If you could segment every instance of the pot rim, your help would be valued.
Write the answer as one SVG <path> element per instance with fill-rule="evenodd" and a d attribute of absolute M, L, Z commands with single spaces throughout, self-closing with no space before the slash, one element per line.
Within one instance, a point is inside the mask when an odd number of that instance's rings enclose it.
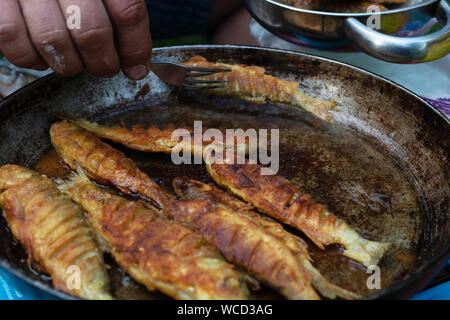
<path fill-rule="evenodd" d="M 275 6 L 299 13 L 304 13 L 315 15 L 324 16 L 328 16 L 344 18 L 357 17 L 365 17 L 370 16 L 375 14 L 373 12 L 357 13 L 346 13 L 332 12 L 320 11 L 305 9 L 298 8 L 279 2 L 276 0 L 261 0 L 271 4 Z M 384 15 L 398 13 L 412 10 L 417 8 L 424 7 L 441 0 L 424 0 L 424 1 L 411 6 L 403 7 L 385 11 L 382 11 L 376 14 Z M 248 2 L 254 0 L 245 0 Z"/>

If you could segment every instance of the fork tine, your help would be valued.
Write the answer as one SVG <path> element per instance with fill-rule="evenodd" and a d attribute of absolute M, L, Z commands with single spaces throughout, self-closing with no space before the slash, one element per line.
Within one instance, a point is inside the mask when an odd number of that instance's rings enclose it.
<path fill-rule="evenodd" d="M 215 74 L 224 72 L 228 72 L 229 71 L 225 71 L 221 70 L 219 71 L 215 69 L 212 70 L 203 72 L 192 72 L 192 71 L 187 73 L 186 76 L 187 77 L 193 78 L 196 77 L 200 77 L 209 76 Z"/>
<path fill-rule="evenodd" d="M 209 76 L 218 73 L 232 71 L 228 68 L 211 68 L 199 67 L 191 66 L 175 62 L 170 61 L 158 60 L 152 60 L 152 70 L 155 75 L 160 79 L 168 84 L 175 86 L 179 86 L 185 84 L 188 79 L 188 84 L 193 86 L 203 84 L 208 85 L 216 85 L 224 82 L 216 82 L 214 79 L 212 83 L 208 81 L 202 82 L 189 82 L 195 78 Z"/>
<path fill-rule="evenodd" d="M 224 84 L 227 82 L 224 80 L 204 80 L 200 79 L 200 80 L 188 78 L 185 78 L 184 81 L 184 83 L 189 84 Z"/>
<path fill-rule="evenodd" d="M 209 90 L 222 88 L 226 87 L 223 85 L 204 85 L 196 84 L 198 85 L 190 84 L 184 84 L 181 86 L 183 89 L 190 90 Z"/>
<path fill-rule="evenodd" d="M 191 78 L 202 77 L 208 76 L 218 73 L 216 72 L 188 72 L 185 77 L 187 78 Z"/>
<path fill-rule="evenodd" d="M 228 68 L 215 68 L 201 67 L 197 67 L 193 66 L 183 65 L 183 67 L 184 67 L 192 72 L 227 72 L 232 70 Z"/>

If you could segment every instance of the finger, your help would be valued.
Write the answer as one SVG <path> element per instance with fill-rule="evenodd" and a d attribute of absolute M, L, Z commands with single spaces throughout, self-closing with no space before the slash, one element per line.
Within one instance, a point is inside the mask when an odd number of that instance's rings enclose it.
<path fill-rule="evenodd" d="M 0 11 L 0 50 L 9 61 L 19 67 L 41 70 L 48 68 L 48 66 L 40 56 L 34 47 L 29 36 L 19 5 L 16 0 L 1 0 Z"/>
<path fill-rule="evenodd" d="M 150 70 L 150 65 L 152 45 L 149 24 L 149 19 L 146 6 L 144 0 L 103 0 L 112 20 L 116 35 L 116 44 L 119 54 L 121 63 L 121 67 L 126 76 L 136 80 L 144 78 Z"/>
<path fill-rule="evenodd" d="M 35 47 L 40 55 L 55 72 L 65 76 L 72 76 L 83 71 L 83 65 L 73 44 L 66 26 L 66 22 L 61 12 L 58 2 L 55 0 L 19 0 L 23 15 L 25 19 L 30 36 Z"/>
<path fill-rule="evenodd" d="M 78 12 L 69 10 L 74 5 L 79 8 L 79 15 L 80 21 L 79 29 L 75 28 L 69 28 L 69 32 L 81 59 L 86 69 L 93 75 L 103 77 L 110 77 L 116 75 L 120 69 L 119 57 L 114 44 L 113 29 L 107 12 L 101 0 L 59 0 L 61 8 L 66 20 L 72 18 Z"/>

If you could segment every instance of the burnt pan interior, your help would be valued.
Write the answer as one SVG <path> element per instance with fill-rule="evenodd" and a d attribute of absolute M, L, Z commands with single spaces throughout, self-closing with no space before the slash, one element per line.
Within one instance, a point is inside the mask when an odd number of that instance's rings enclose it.
<path fill-rule="evenodd" d="M 67 173 L 51 146 L 48 131 L 51 124 L 56 121 L 48 112 L 63 112 L 108 124 L 172 124 L 192 127 L 195 120 L 203 120 L 203 127 L 228 128 L 280 129 L 280 174 L 297 184 L 362 234 L 370 239 L 393 242 L 393 246 L 380 262 L 382 290 L 369 290 L 366 285 L 369 275 L 361 265 L 342 256 L 339 246 L 331 246 L 322 252 L 310 243 L 310 251 L 315 264 L 325 277 L 343 287 L 373 298 L 389 293 L 391 286 L 400 287 L 448 253 L 450 235 L 448 157 L 450 137 L 448 120 L 423 101 L 404 89 L 364 71 L 331 61 L 284 51 L 232 46 L 195 46 L 156 49 L 153 58 L 184 61 L 195 55 L 202 55 L 211 60 L 262 66 L 271 74 L 284 79 L 299 81 L 301 90 L 311 95 L 325 99 L 334 98 L 341 106 L 335 114 L 336 124 L 331 125 L 297 108 L 269 103 L 258 105 L 231 98 L 214 97 L 180 91 L 164 84 L 152 74 L 142 81 L 132 83 L 121 75 L 111 79 L 96 79 L 86 74 L 70 79 L 52 75 L 33 83 L 0 103 L 0 165 L 11 163 L 32 167 L 52 177 L 64 178 Z M 168 190 L 172 191 L 170 181 L 177 176 L 187 176 L 212 183 L 203 165 L 173 165 L 170 156 L 137 152 L 115 145 L 134 160 L 137 165 Z M 64 298 L 69 296 L 51 289 L 50 279 L 37 273 L 28 266 L 25 251 L 14 241 L 2 216 L 0 222 L 0 264 L 29 281 Z M 108 258 L 114 296 L 121 299 L 155 299 L 168 297 L 158 293 L 150 293 L 132 280 Z M 278 294 L 264 287 L 253 298 L 278 298 Z"/>

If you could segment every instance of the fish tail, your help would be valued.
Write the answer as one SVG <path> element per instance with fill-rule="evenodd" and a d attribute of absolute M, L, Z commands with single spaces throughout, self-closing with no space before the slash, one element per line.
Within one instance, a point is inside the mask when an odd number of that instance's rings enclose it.
<path fill-rule="evenodd" d="M 320 294 L 326 298 L 331 299 L 335 299 L 338 297 L 349 300 L 358 299 L 362 297 L 357 294 L 344 289 L 337 286 L 327 281 L 317 269 L 313 266 L 309 260 L 305 259 L 301 259 L 300 263 L 309 271 L 312 277 L 312 284 L 315 289 L 320 292 Z"/>
<path fill-rule="evenodd" d="M 288 289 L 281 289 L 281 292 L 290 300 L 321 300 L 320 296 L 318 295 L 311 285 L 309 285 L 305 288 L 301 287 L 302 288 L 296 288 L 291 292 L 287 292 L 290 290 Z"/>
<path fill-rule="evenodd" d="M 67 113 L 63 112 L 50 112 L 49 114 L 54 117 L 64 121 L 66 121 L 84 129 L 91 132 L 95 132 L 103 128 L 95 122 L 91 122 L 85 119 L 81 118 L 76 118 Z"/>
<path fill-rule="evenodd" d="M 74 171 L 68 176 L 67 180 L 63 180 L 58 184 L 58 188 L 61 192 L 66 193 L 70 193 L 70 190 L 73 190 L 77 185 L 86 184 L 90 185 L 94 183 L 88 178 L 88 177 L 83 168 L 76 162 L 77 171 L 76 172 Z"/>
<path fill-rule="evenodd" d="M 343 253 L 346 256 L 357 261 L 360 261 L 364 266 L 368 267 L 372 265 L 376 265 L 382 257 L 386 251 L 391 245 L 390 243 L 372 241 L 359 237 L 357 240 L 350 243 L 343 242 L 345 249 Z"/>

